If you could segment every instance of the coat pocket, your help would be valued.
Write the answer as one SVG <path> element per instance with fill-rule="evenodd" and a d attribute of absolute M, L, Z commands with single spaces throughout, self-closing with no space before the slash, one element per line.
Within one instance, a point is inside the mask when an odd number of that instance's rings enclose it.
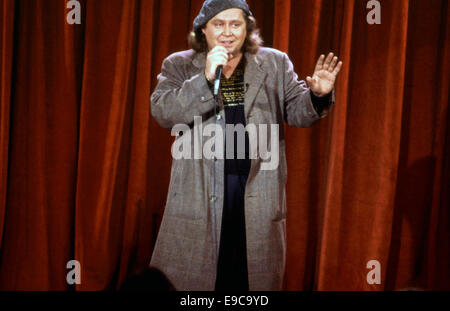
<path fill-rule="evenodd" d="M 201 204 L 202 200 L 198 198 L 199 191 L 187 177 L 190 176 L 185 174 L 185 169 L 180 160 L 175 160 L 177 161 L 173 166 L 171 178 L 165 210 L 165 214 L 169 216 L 190 220 L 197 220 L 202 217 L 201 212 L 202 211 Z"/>
<path fill-rule="evenodd" d="M 279 189 L 279 191 L 271 191 L 267 192 L 267 196 L 266 198 L 267 202 L 270 202 L 270 213 L 271 221 L 278 221 L 285 220 L 286 218 L 286 205 L 284 189 Z"/>

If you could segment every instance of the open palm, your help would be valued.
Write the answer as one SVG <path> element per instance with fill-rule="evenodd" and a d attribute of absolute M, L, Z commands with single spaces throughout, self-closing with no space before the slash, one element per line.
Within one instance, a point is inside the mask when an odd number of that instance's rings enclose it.
<path fill-rule="evenodd" d="M 338 57 L 332 57 L 335 55 L 333 53 L 329 53 L 325 60 L 325 55 L 321 55 L 318 60 L 315 69 L 314 73 L 312 78 L 308 76 L 307 79 L 308 85 L 313 93 L 317 96 L 323 96 L 329 94 L 334 88 L 337 76 L 342 66 L 342 61 L 338 61 Z"/>

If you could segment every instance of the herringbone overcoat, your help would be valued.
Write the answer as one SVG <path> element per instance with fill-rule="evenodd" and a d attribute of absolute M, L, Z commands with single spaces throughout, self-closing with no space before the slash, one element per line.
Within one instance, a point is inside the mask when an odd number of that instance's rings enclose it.
<path fill-rule="evenodd" d="M 151 111 L 153 116 L 162 127 L 171 129 L 177 124 L 186 124 L 191 130 L 176 139 L 191 138 L 191 159 L 173 159 L 169 189 L 164 213 L 150 265 L 161 269 L 178 290 L 214 290 L 224 194 L 224 160 L 219 157 L 207 159 L 200 151 L 201 159 L 194 158 L 195 153 L 213 136 L 205 135 L 204 130 L 210 124 L 216 123 L 225 131 L 225 114 L 220 102 L 215 116 L 213 97 L 204 74 L 207 54 L 189 50 L 173 54 L 164 60 L 157 87 L 151 97 Z M 262 164 L 269 161 L 258 154 L 257 158 L 251 160 L 251 168 L 245 191 L 246 240 L 249 284 L 250 290 L 281 290 L 285 265 L 286 243 L 286 203 L 285 188 L 287 176 L 285 149 L 284 124 L 306 128 L 327 115 L 328 109 L 319 116 L 312 105 L 310 92 L 304 81 L 298 81 L 291 62 L 286 54 L 270 48 L 260 48 L 257 54 L 246 53 L 245 84 L 245 116 L 247 124 L 267 125 L 268 150 L 279 147 L 279 161 L 274 169 L 262 169 Z M 270 125 L 278 125 L 276 144 L 272 143 Z M 194 117 L 201 117 L 201 126 L 194 126 Z M 257 144 L 255 139 L 250 138 L 251 149 Z"/>

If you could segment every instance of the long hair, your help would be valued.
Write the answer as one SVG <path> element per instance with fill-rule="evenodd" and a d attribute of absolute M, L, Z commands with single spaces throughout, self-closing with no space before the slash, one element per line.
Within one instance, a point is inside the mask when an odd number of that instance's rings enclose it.
<path fill-rule="evenodd" d="M 263 44 L 263 39 L 261 38 L 259 29 L 257 27 L 256 19 L 252 16 L 248 16 L 244 11 L 244 18 L 246 22 L 247 31 L 247 35 L 243 47 L 243 52 L 248 52 L 252 54 L 257 54 L 258 50 Z M 206 52 L 208 49 L 206 38 L 201 28 L 196 31 L 193 31 L 189 34 L 188 41 L 190 47 L 197 52 Z"/>

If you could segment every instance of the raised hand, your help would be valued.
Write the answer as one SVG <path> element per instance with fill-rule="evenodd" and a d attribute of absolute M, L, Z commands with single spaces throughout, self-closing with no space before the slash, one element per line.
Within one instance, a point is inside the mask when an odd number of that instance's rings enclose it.
<path fill-rule="evenodd" d="M 315 69 L 312 79 L 309 75 L 306 80 L 313 94 L 319 97 L 324 96 L 330 93 L 334 88 L 335 82 L 338 74 L 342 66 L 342 61 L 338 61 L 338 57 L 332 57 L 335 55 L 333 53 L 329 53 L 325 60 L 325 55 L 321 55 L 318 60 Z"/>

